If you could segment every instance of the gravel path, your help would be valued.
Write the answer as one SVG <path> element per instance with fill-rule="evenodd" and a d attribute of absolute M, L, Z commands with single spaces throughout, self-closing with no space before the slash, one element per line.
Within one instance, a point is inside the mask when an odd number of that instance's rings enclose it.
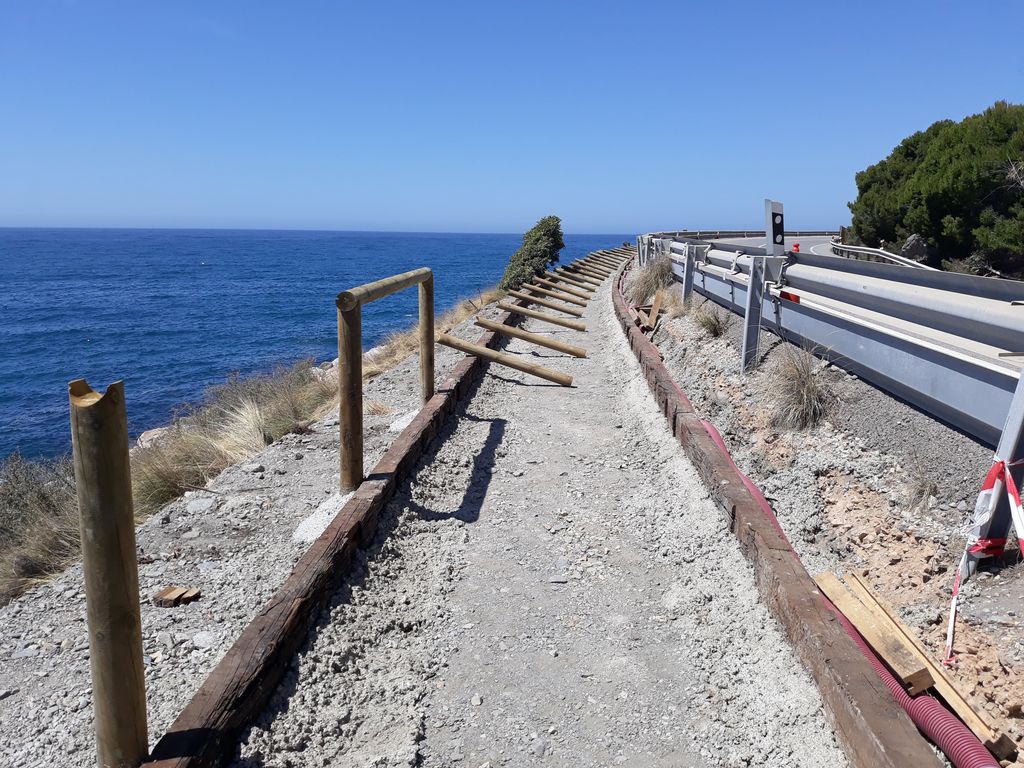
<path fill-rule="evenodd" d="M 317 631 L 288 673 L 267 710 L 244 738 L 235 766 L 437 766 L 558 765 L 571 766 L 846 766 L 823 714 L 819 694 L 759 600 L 752 572 L 693 469 L 670 437 L 614 321 L 606 283 L 588 309 L 589 334 L 561 331 L 554 335 L 592 350 L 590 360 L 576 360 L 513 341 L 508 350 L 576 376 L 576 386 L 567 390 L 494 366 L 430 462 L 382 514 L 377 540 L 356 559 L 350 576 L 321 616 Z"/>

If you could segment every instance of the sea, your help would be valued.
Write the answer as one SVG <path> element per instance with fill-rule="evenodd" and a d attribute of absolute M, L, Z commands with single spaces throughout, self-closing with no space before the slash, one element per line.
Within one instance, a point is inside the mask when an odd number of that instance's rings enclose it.
<path fill-rule="evenodd" d="M 521 240 L 521 235 L 319 231 L 46 229 L 0 229 L 0 459 L 16 451 L 29 458 L 56 457 L 70 451 L 67 383 L 83 377 L 98 391 L 123 378 L 131 435 L 168 423 L 183 406 L 201 402 L 205 391 L 233 374 L 252 375 L 304 359 L 319 362 L 337 357 L 335 294 L 365 282 L 427 265 L 435 272 L 435 305 L 438 313 L 496 283 Z M 406 290 L 363 308 L 364 349 L 377 345 L 389 332 L 414 325 L 417 317 L 417 291 Z M 634 241 L 632 234 L 590 235 L 566 235 L 563 262 L 597 249 Z"/>

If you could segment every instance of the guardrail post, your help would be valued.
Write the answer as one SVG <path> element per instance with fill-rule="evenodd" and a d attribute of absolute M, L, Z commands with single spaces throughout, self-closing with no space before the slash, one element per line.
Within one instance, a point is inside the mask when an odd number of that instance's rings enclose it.
<path fill-rule="evenodd" d="M 419 360 L 422 396 L 424 403 L 430 400 L 434 394 L 434 280 L 432 274 L 419 284 L 419 307 L 420 349 Z"/>
<path fill-rule="evenodd" d="M 74 469 L 80 518 L 82 555 L 86 596 L 97 759 L 98 766 L 124 768 L 138 766 L 148 754 L 145 686 L 135 531 L 130 470 L 127 423 L 123 382 L 112 383 L 101 396 L 81 378 L 69 383 L 70 415 Z"/>
<path fill-rule="evenodd" d="M 684 244 L 684 266 L 682 300 L 687 303 L 690 299 L 693 291 L 693 282 L 695 266 L 695 253 L 696 247 L 689 244 Z"/>
<path fill-rule="evenodd" d="M 338 325 L 339 378 L 340 480 L 340 488 L 343 493 L 354 491 L 363 481 L 363 437 L 361 305 L 357 301 L 353 307 L 344 310 L 338 305 L 337 319 Z"/>
<path fill-rule="evenodd" d="M 756 256 L 751 259 L 745 306 L 745 321 L 742 342 L 742 370 L 747 371 L 756 367 L 757 363 L 762 310 L 765 284 L 765 257 Z"/>

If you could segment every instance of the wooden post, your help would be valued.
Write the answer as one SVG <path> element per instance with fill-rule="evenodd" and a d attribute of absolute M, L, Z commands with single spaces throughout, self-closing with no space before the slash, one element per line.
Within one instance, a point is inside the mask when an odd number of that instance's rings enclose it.
<path fill-rule="evenodd" d="M 531 294 L 513 290 L 508 290 L 507 294 L 518 299 L 567 314 L 578 318 L 583 316 L 583 312 L 579 309 L 554 301 L 530 295 Z"/>
<path fill-rule="evenodd" d="M 438 343 L 487 360 L 557 383 L 563 386 L 571 386 L 573 380 L 571 376 L 547 368 L 543 366 L 523 361 L 513 355 L 496 351 L 484 346 L 472 343 L 441 333 L 437 338 Z"/>
<path fill-rule="evenodd" d="M 587 352 L 585 348 L 558 341 L 547 336 L 526 331 L 522 329 L 482 318 L 477 318 L 474 325 L 508 336 L 524 340 L 539 346 L 545 347 L 581 358 L 587 358 Z"/>
<path fill-rule="evenodd" d="M 351 308 L 343 310 L 339 302 L 338 311 L 338 343 L 339 361 L 338 370 L 339 392 L 340 466 L 340 488 L 343 493 L 353 491 L 362 483 L 363 475 L 362 351 L 361 336 L 361 306 L 357 301 Z"/>
<path fill-rule="evenodd" d="M 571 295 L 585 301 L 589 301 L 590 297 L 588 293 L 571 287 L 569 283 L 556 282 L 552 280 L 541 277 L 535 277 L 533 281 L 550 289 L 560 291 Z"/>
<path fill-rule="evenodd" d="M 70 415 L 74 469 L 80 517 L 82 554 L 87 608 L 97 759 L 97 764 L 103 768 L 132 768 L 140 764 L 148 753 L 145 687 L 135 532 L 123 382 L 112 383 L 103 396 L 92 390 L 85 380 L 79 379 L 69 383 Z"/>
<path fill-rule="evenodd" d="M 433 397 L 434 391 L 434 283 L 432 274 L 419 284 L 419 314 L 420 336 L 420 352 L 419 356 L 421 387 L 424 402 L 428 401 Z"/>
<path fill-rule="evenodd" d="M 576 321 L 566 320 L 562 318 L 549 315 L 545 313 L 505 302 L 498 302 L 497 307 L 509 313 L 518 314 L 574 330 L 583 332 L 587 331 L 585 323 Z"/>
<path fill-rule="evenodd" d="M 532 283 L 524 283 L 521 287 L 533 293 L 555 299 L 581 307 L 586 308 L 587 302 L 574 296 L 548 289 Z"/>

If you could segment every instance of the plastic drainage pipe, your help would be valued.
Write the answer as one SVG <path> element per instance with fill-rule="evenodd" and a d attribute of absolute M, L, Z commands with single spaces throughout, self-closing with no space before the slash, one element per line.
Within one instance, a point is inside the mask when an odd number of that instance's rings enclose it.
<path fill-rule="evenodd" d="M 832 610 L 842 626 L 874 669 L 900 706 L 905 710 L 918 729 L 944 752 L 956 768 L 999 768 L 1000 764 L 969 729 L 940 702 L 927 693 L 912 698 L 868 645 L 847 618 L 822 594 L 823 603 Z M 735 464 L 719 432 L 710 422 L 702 420 L 702 424 L 709 435 L 733 466 L 762 511 L 788 544 L 789 543 L 770 505 L 759 489 Z"/>

